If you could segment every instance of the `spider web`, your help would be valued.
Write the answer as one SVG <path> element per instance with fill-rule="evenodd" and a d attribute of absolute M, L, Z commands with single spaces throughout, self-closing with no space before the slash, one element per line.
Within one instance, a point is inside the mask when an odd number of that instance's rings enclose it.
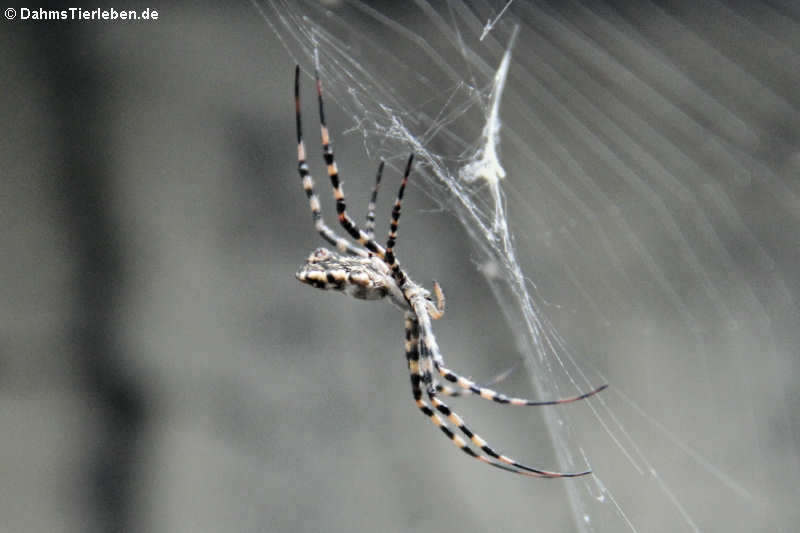
<path fill-rule="evenodd" d="M 790 528 L 789 508 L 798 495 L 797 425 L 791 411 L 797 335 L 795 331 L 797 279 L 791 266 L 797 258 L 779 225 L 796 228 L 800 213 L 795 179 L 800 169 L 797 132 L 800 53 L 788 7 L 762 10 L 711 5 L 720 20 L 740 21 L 739 37 L 772 48 L 750 51 L 722 35 L 719 28 L 681 8 L 631 5 L 427 2 L 376 7 L 363 2 L 321 3 L 252 0 L 255 9 L 306 73 L 318 67 L 330 102 L 351 117 L 350 140 L 358 135 L 369 159 L 383 158 L 397 172 L 410 151 L 416 154 L 415 184 L 459 221 L 472 246 L 473 257 L 513 332 L 538 398 L 568 396 L 609 381 L 611 389 L 585 403 L 586 418 L 570 407 L 543 410 L 561 471 L 593 468 L 595 475 L 565 483 L 574 528 L 583 531 L 743 531 Z"/>

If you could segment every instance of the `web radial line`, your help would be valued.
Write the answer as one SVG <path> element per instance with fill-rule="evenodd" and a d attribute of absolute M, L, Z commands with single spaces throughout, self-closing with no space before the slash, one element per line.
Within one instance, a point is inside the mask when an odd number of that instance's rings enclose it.
<path fill-rule="evenodd" d="M 295 84 L 294 89 L 295 93 L 296 123 L 298 150 L 298 169 L 303 189 L 306 194 L 310 207 L 315 228 L 324 239 L 337 248 L 340 252 L 364 257 L 368 256 L 367 251 L 355 246 L 332 230 L 325 222 L 322 215 L 319 199 L 314 190 L 314 182 L 307 165 L 306 154 L 302 132 L 300 89 L 299 79 L 300 75 L 300 68 L 298 64 L 295 69 Z"/>

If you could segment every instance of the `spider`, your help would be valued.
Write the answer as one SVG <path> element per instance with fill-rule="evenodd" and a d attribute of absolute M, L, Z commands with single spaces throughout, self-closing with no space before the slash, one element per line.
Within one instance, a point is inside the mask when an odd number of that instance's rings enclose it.
<path fill-rule="evenodd" d="M 322 290 L 336 290 L 358 299 L 377 300 L 387 298 L 405 314 L 405 352 L 414 402 L 421 412 L 446 435 L 451 442 L 469 456 L 497 468 L 526 476 L 552 478 L 583 476 L 592 472 L 560 473 L 529 467 L 497 451 L 465 424 L 463 419 L 439 398 L 440 394 L 448 396 L 474 395 L 500 404 L 538 406 L 568 403 L 587 398 L 605 389 L 607 384 L 579 396 L 547 401 L 533 401 L 522 398 L 515 398 L 479 385 L 446 367 L 431 326 L 431 321 L 442 317 L 445 310 L 445 296 L 439 284 L 433 281 L 433 293 L 411 280 L 399 263 L 394 252 L 403 197 L 411 170 L 414 156 L 409 156 L 391 214 L 389 234 L 385 247 L 374 241 L 375 204 L 385 163 L 380 162 L 370 200 L 364 230 L 359 227 L 346 212 L 346 204 L 324 114 L 322 90 L 319 74 L 315 72 L 324 159 L 333 189 L 339 223 L 357 245 L 338 235 L 325 223 L 307 164 L 301 123 L 300 86 L 300 69 L 298 65 L 295 70 L 295 103 L 298 150 L 298 170 L 309 204 L 316 231 L 338 251 L 316 248 L 295 275 L 300 282 Z M 438 383 L 439 377 L 458 386 L 454 388 Z M 500 375 L 491 382 L 496 382 L 506 376 Z"/>

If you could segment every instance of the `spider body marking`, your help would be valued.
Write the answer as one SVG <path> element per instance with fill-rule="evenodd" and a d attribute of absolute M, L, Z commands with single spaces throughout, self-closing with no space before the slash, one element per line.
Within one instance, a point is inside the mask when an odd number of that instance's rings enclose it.
<path fill-rule="evenodd" d="M 422 301 L 431 315 L 437 318 L 443 314 L 444 296 L 440 288 L 436 289 L 438 301 L 435 306 L 432 301 L 430 291 L 418 285 L 405 276 L 402 288 L 392 274 L 392 271 L 384 261 L 375 256 L 364 257 L 343 255 L 324 248 L 317 248 L 308 258 L 305 263 L 295 274 L 298 281 L 323 290 L 336 290 L 357 299 L 376 300 L 388 297 L 391 302 L 402 311 L 413 311 L 411 301 Z"/>
<path fill-rule="evenodd" d="M 324 159 L 333 190 L 338 220 L 345 231 L 358 245 L 335 233 L 324 221 L 319 200 L 314 191 L 314 183 L 308 168 L 302 132 L 300 104 L 300 70 L 298 65 L 295 70 L 295 103 L 298 149 L 298 170 L 309 204 L 315 228 L 325 240 L 336 247 L 336 252 L 318 247 L 295 274 L 300 282 L 322 290 L 336 290 L 358 299 L 375 300 L 387 298 L 405 314 L 405 353 L 414 402 L 420 411 L 447 436 L 450 441 L 468 456 L 502 470 L 533 477 L 554 478 L 583 476 L 591 472 L 561 473 L 529 467 L 495 450 L 489 443 L 468 427 L 463 419 L 438 397 L 439 393 L 452 396 L 471 395 L 502 404 L 537 406 L 569 403 L 589 397 L 605 389 L 605 385 L 578 396 L 548 401 L 536 401 L 511 397 L 480 385 L 446 368 L 430 322 L 443 316 L 445 308 L 444 294 L 437 282 L 433 281 L 433 293 L 410 279 L 398 261 L 394 252 L 404 192 L 412 168 L 413 154 L 409 157 L 391 215 L 389 232 L 385 247 L 374 241 L 374 208 L 384 166 L 380 163 L 368 209 L 365 228 L 361 229 L 347 213 L 346 203 L 325 120 L 321 83 L 317 72 L 316 81 Z M 456 389 L 438 383 L 439 377 L 460 387 Z M 505 375 L 491 381 L 498 382 Z"/>
<path fill-rule="evenodd" d="M 325 248 L 317 248 L 308 258 L 306 262 L 296 273 L 296 278 L 301 282 L 323 290 L 337 290 L 358 299 L 369 300 L 377 300 L 388 296 L 392 302 L 401 309 L 406 309 L 408 305 L 400 288 L 397 283 L 391 275 L 391 271 L 384 261 L 376 256 L 361 257 L 357 256 L 348 256 L 333 252 Z"/>

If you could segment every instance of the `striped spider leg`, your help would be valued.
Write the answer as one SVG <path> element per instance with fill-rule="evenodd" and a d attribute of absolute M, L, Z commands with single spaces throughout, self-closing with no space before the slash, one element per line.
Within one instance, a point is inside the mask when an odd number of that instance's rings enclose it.
<path fill-rule="evenodd" d="M 335 252 L 324 248 L 315 249 L 295 275 L 300 282 L 324 290 L 336 290 L 358 299 L 375 300 L 386 298 L 405 313 L 405 351 L 414 402 L 423 414 L 446 435 L 451 442 L 471 457 L 497 468 L 526 476 L 550 478 L 583 476 L 591 472 L 559 473 L 529 467 L 497 451 L 465 424 L 464 419 L 438 398 L 439 393 L 452 396 L 473 395 L 502 404 L 539 406 L 573 402 L 593 395 L 604 389 L 605 385 L 582 395 L 550 401 L 533 401 L 522 398 L 513 398 L 477 384 L 445 367 L 430 321 L 443 317 L 445 309 L 445 296 L 439 284 L 433 281 L 433 293 L 410 279 L 397 260 L 394 252 L 404 193 L 413 164 L 413 154 L 409 157 L 391 214 L 389 230 L 386 245 L 382 246 L 374 240 L 374 218 L 375 204 L 385 163 L 380 163 L 368 208 L 365 227 L 361 229 L 347 213 L 346 203 L 325 120 L 321 84 L 317 73 L 316 81 L 324 159 L 332 186 L 339 223 L 356 244 L 335 233 L 324 221 L 307 164 L 302 132 L 299 82 L 300 68 L 295 69 L 295 96 L 298 150 L 298 171 L 309 202 L 315 227 L 322 237 L 337 248 Z M 439 378 L 455 384 L 460 390 L 438 383 Z M 510 372 L 495 378 L 500 381 Z"/>
<path fill-rule="evenodd" d="M 548 406 L 575 402 L 592 396 L 607 388 L 607 383 L 591 391 L 578 395 L 554 400 L 534 401 L 522 398 L 511 397 L 475 383 L 445 367 L 434 359 L 434 365 L 438 373 L 446 380 L 458 385 L 462 390 L 454 389 L 445 385 L 436 384 L 436 391 L 449 396 L 464 396 L 474 394 L 481 398 L 503 404 L 522 406 Z M 490 380 L 494 382 L 500 381 L 510 374 L 510 369 Z"/>
<path fill-rule="evenodd" d="M 502 382 L 513 374 L 518 368 L 521 361 L 517 361 L 516 363 L 500 373 L 483 382 L 478 388 L 487 388 Z M 447 385 L 437 384 L 436 389 L 437 393 L 451 397 L 469 396 L 474 394 L 473 390 L 467 389 L 454 388 Z"/>

